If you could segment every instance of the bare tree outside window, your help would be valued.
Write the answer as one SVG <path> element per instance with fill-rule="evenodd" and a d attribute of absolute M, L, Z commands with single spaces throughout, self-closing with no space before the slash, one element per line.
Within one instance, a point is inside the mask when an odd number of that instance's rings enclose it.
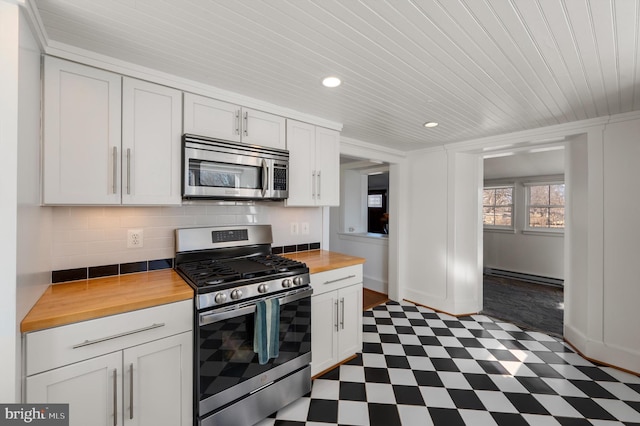
<path fill-rule="evenodd" d="M 528 207 L 529 211 L 528 218 L 528 226 L 531 228 L 547 228 L 562 229 L 565 225 L 565 184 L 546 184 L 544 185 L 533 185 L 528 187 Z"/>
<path fill-rule="evenodd" d="M 483 191 L 483 224 L 486 226 L 509 227 L 513 227 L 513 186 L 507 186 L 505 187 L 499 187 L 485 188 Z"/>

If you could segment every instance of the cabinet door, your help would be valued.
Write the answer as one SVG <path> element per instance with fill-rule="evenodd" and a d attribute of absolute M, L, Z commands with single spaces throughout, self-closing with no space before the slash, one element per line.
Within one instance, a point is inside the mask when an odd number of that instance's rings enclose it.
<path fill-rule="evenodd" d="M 122 351 L 109 354 L 87 360 L 32 376 L 26 379 L 26 402 L 33 403 L 69 403 L 69 426 L 109 426 L 121 423 L 122 409 Z"/>
<path fill-rule="evenodd" d="M 339 132 L 329 129 L 316 127 L 316 151 L 315 155 L 317 175 L 317 205 L 328 206 L 338 206 L 340 197 L 340 159 Z"/>
<path fill-rule="evenodd" d="M 181 92 L 167 87 L 125 77 L 123 81 L 122 156 L 122 203 L 142 205 L 149 204 L 181 204 Z"/>
<path fill-rule="evenodd" d="M 286 201 L 286 206 L 315 206 L 316 175 L 315 166 L 315 126 L 305 123 L 299 122 L 292 120 L 287 120 L 287 148 L 290 154 L 289 187 L 289 195 Z"/>
<path fill-rule="evenodd" d="M 322 294 L 312 296 L 312 351 L 311 374 L 313 376 L 331 367 L 337 363 L 338 345 L 337 329 L 338 327 L 338 309 L 336 296 L 336 292 L 329 292 Z"/>
<path fill-rule="evenodd" d="M 43 184 L 43 203 L 48 204 L 120 204 L 121 112 L 121 77 L 116 74 L 51 57 L 45 57 L 44 67 Z"/>
<path fill-rule="evenodd" d="M 338 292 L 339 321 L 338 344 L 339 351 L 338 356 L 338 362 L 343 360 L 361 351 L 362 349 L 362 285 L 358 284 L 341 289 Z"/>
<path fill-rule="evenodd" d="M 193 344 L 191 331 L 130 348 L 124 351 L 124 424 L 130 426 L 190 426 L 192 422 L 192 348 Z"/>
<path fill-rule="evenodd" d="M 189 93 L 184 93 L 184 133 L 188 133 L 227 140 L 240 142 L 241 138 L 241 110 L 240 106 Z"/>
<path fill-rule="evenodd" d="M 281 149 L 286 149 L 286 121 L 284 117 L 279 116 L 247 108 L 242 108 L 242 142 L 245 143 Z"/>

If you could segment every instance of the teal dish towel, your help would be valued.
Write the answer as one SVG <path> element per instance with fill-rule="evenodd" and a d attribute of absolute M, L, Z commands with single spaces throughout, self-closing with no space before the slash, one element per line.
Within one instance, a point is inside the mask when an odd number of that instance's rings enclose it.
<path fill-rule="evenodd" d="M 278 357 L 279 353 L 279 323 L 280 319 L 279 302 L 278 298 L 263 300 L 258 301 L 256 306 L 254 336 L 254 351 L 258 356 L 259 364 L 263 365 L 267 363 L 269 359 Z"/>

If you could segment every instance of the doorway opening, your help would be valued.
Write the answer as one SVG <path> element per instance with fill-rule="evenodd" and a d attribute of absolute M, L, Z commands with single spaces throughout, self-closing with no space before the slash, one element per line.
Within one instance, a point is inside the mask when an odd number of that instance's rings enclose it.
<path fill-rule="evenodd" d="M 527 329 L 532 329 L 559 336 L 563 334 L 564 307 L 564 144 L 523 151 L 484 155 L 484 179 L 482 203 L 483 227 L 483 313 L 496 318 L 507 320 Z"/>

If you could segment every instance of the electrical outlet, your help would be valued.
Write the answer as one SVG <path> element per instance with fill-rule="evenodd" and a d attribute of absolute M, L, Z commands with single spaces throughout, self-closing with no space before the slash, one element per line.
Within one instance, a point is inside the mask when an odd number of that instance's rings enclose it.
<path fill-rule="evenodd" d="M 308 235 L 309 233 L 309 223 L 307 222 L 302 222 L 301 225 L 301 233 L 304 235 Z"/>
<path fill-rule="evenodd" d="M 291 222 L 291 235 L 298 235 L 299 233 L 299 226 L 297 222 Z"/>
<path fill-rule="evenodd" d="M 127 248 L 139 248 L 143 247 L 143 229 L 129 229 L 127 236 Z"/>

